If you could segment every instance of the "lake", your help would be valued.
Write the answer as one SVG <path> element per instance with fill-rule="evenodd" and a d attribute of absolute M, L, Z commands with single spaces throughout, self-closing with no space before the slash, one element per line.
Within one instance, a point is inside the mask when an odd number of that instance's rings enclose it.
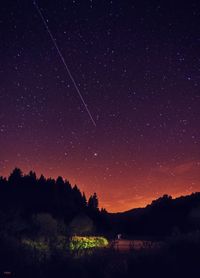
<path fill-rule="evenodd" d="M 122 240 L 117 240 L 113 241 L 112 245 L 114 249 L 121 251 L 128 251 L 134 249 L 134 250 L 147 249 L 152 249 L 159 248 L 161 246 L 162 242 L 158 241 L 142 240 L 132 240 L 120 239 Z"/>

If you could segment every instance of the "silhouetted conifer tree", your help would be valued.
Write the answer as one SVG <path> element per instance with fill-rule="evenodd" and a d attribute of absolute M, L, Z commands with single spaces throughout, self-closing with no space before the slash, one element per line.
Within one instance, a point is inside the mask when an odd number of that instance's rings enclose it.
<path fill-rule="evenodd" d="M 97 194 L 95 193 L 91 196 L 90 197 L 88 201 L 88 208 L 92 210 L 98 210 L 98 201 Z"/>

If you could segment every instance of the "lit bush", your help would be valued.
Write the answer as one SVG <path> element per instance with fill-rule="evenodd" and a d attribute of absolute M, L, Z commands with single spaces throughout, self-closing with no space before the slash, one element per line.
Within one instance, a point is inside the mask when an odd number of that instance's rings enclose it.
<path fill-rule="evenodd" d="M 102 237 L 89 237 L 73 236 L 70 241 L 70 250 L 75 250 L 91 248 L 97 248 L 104 247 L 108 245 L 108 240 L 106 238 Z"/>

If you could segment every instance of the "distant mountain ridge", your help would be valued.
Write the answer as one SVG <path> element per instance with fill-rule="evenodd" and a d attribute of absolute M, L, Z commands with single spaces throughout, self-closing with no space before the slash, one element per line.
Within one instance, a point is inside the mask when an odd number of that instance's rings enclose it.
<path fill-rule="evenodd" d="M 165 195 L 155 200 L 150 204 L 143 208 L 139 208 L 133 209 L 123 212 L 117 213 L 113 213 L 109 214 L 110 220 L 113 226 L 118 230 L 126 234 L 143 235 L 169 235 L 173 233 L 186 232 L 200 229 L 200 192 L 196 192 L 186 196 L 182 196 L 174 199 L 169 195 Z"/>

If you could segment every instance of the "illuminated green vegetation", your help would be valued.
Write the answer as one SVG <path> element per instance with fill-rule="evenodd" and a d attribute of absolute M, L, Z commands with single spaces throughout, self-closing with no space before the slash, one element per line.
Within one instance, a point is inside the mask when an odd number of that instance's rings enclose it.
<path fill-rule="evenodd" d="M 64 237 L 58 237 L 54 244 L 57 250 L 68 250 L 66 249 L 73 251 L 86 249 L 93 248 L 100 248 L 105 247 L 108 245 L 108 241 L 105 237 L 91 236 L 73 236 L 67 243 L 67 239 Z M 49 253 L 50 251 L 50 244 L 43 240 L 37 240 L 23 239 L 22 242 L 24 246 L 29 248 L 35 251 L 43 253 Z"/>
<path fill-rule="evenodd" d="M 70 250 L 75 250 L 91 248 L 95 248 L 106 247 L 108 244 L 108 240 L 104 237 L 94 237 L 90 236 L 90 237 L 77 236 L 73 236 L 71 239 L 70 244 Z"/>

